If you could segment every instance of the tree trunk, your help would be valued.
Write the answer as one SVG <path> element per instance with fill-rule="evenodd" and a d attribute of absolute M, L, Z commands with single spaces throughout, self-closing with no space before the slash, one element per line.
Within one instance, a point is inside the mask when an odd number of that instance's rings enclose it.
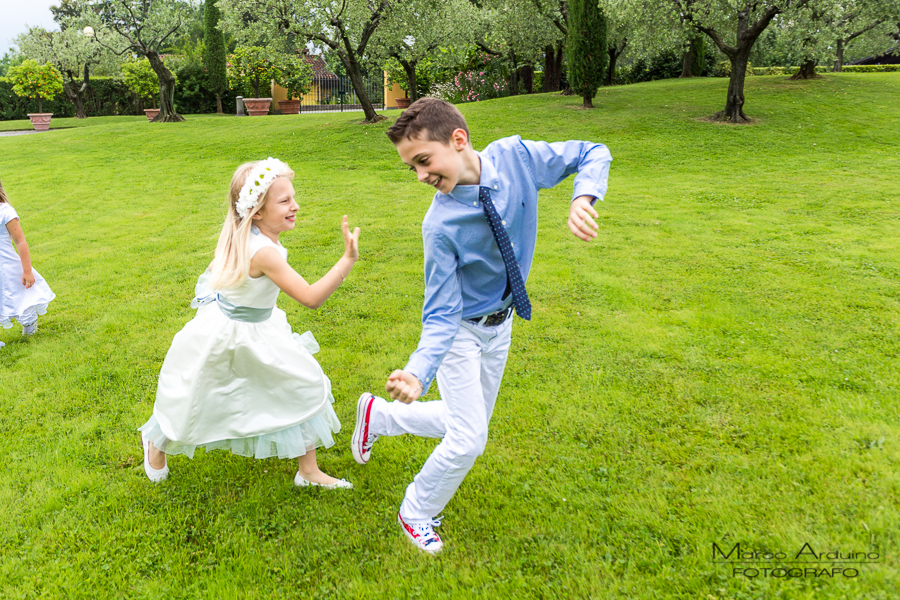
<path fill-rule="evenodd" d="M 586 109 L 593 109 L 594 107 L 592 102 L 592 98 L 588 96 L 584 96 L 583 99 L 583 108 Z"/>
<path fill-rule="evenodd" d="M 398 56 L 394 55 L 403 68 L 407 79 L 408 90 L 407 95 L 411 103 L 416 101 L 419 97 L 418 93 L 418 89 L 416 69 L 417 61 L 410 61 L 403 59 Z"/>
<path fill-rule="evenodd" d="M 842 72 L 842 68 L 844 63 L 844 54 L 843 39 L 838 39 L 836 45 L 836 60 L 834 66 L 834 72 Z"/>
<path fill-rule="evenodd" d="M 370 123 L 374 123 L 385 119 L 385 117 L 376 113 L 366 90 L 360 66 L 355 57 L 342 52 L 338 52 L 347 73 L 350 78 L 353 88 L 362 107 L 365 117 L 365 122 Z"/>
<path fill-rule="evenodd" d="M 545 49 L 543 92 L 554 92 L 560 90 L 562 59 L 563 53 L 561 48 L 548 44 Z"/>
<path fill-rule="evenodd" d="M 802 80 L 818 78 L 819 77 L 816 73 L 817 60 L 807 59 L 801 65 L 799 70 L 789 79 L 794 80 Z"/>
<path fill-rule="evenodd" d="M 617 59 L 623 53 L 627 43 L 627 38 L 622 38 L 621 42 L 617 43 L 613 43 L 608 46 L 608 51 L 609 61 L 606 76 L 605 85 L 610 86 L 615 85 L 615 74 Z"/>
<path fill-rule="evenodd" d="M 39 106 L 38 113 L 43 113 L 42 104 L 42 98 L 39 96 L 37 97 Z"/>
<path fill-rule="evenodd" d="M 617 51 L 616 46 L 610 45 L 608 49 L 609 60 L 607 69 L 605 85 L 610 86 L 615 85 L 615 74 L 617 59 L 619 54 Z"/>
<path fill-rule="evenodd" d="M 77 82 L 73 81 L 63 82 L 63 89 L 68 99 L 74 103 L 76 110 L 76 118 L 81 119 L 88 118 L 84 109 L 83 92 L 86 86 L 79 87 Z"/>
<path fill-rule="evenodd" d="M 183 116 L 179 115 L 175 110 L 174 103 L 175 77 L 164 64 L 156 51 L 149 51 L 145 54 L 148 59 L 159 80 L 159 103 L 160 113 L 151 121 L 156 123 L 167 122 L 181 122 L 185 120 Z"/>
<path fill-rule="evenodd" d="M 693 54 L 693 43 L 691 42 L 687 49 L 683 52 L 682 61 L 682 71 L 679 78 L 690 78 L 694 75 L 692 74 Z"/>
<path fill-rule="evenodd" d="M 731 60 L 731 71 L 725 109 L 713 115 L 712 119 L 718 121 L 724 121 L 736 124 L 743 124 L 751 121 L 743 112 L 744 98 L 744 85 L 751 46 L 747 48 L 736 54 Z"/>
<path fill-rule="evenodd" d="M 695 76 L 694 69 L 694 65 L 697 61 L 697 54 L 701 49 L 697 37 L 692 37 L 683 55 L 682 73 L 681 73 L 680 78 L 689 78 Z M 698 77 L 701 74 L 697 73 Z"/>
<path fill-rule="evenodd" d="M 531 65 L 525 65 L 519 69 L 519 78 L 522 84 L 524 93 L 529 94 L 534 93 L 534 67 Z"/>
<path fill-rule="evenodd" d="M 518 95 L 519 80 L 518 75 L 518 65 L 515 53 L 512 49 L 510 55 L 511 67 L 509 71 L 509 78 L 508 85 L 509 83 L 510 96 L 514 96 Z"/>
<path fill-rule="evenodd" d="M 222 99 L 221 94 L 216 93 L 216 96 L 217 114 L 224 114 L 223 112 Z"/>

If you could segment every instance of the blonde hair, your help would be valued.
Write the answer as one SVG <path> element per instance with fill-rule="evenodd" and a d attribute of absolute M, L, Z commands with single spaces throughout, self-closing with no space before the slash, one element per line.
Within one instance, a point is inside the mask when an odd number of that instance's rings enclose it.
<path fill-rule="evenodd" d="M 238 167 L 232 178 L 227 199 L 228 203 L 227 213 L 215 252 L 215 257 L 210 268 L 211 272 L 209 287 L 213 289 L 229 289 L 239 287 L 249 276 L 250 261 L 249 248 L 249 237 L 251 233 L 252 217 L 264 207 L 268 199 L 269 189 L 260 198 L 258 204 L 250 210 L 246 217 L 242 219 L 239 215 L 236 207 L 241 190 L 251 171 L 261 161 L 245 163 Z M 289 169 L 278 176 L 293 180 L 294 172 Z"/>
<path fill-rule="evenodd" d="M 2 183 L 0 183 L 0 203 L 9 203 L 8 197 L 6 195 L 5 191 L 3 190 Z"/>

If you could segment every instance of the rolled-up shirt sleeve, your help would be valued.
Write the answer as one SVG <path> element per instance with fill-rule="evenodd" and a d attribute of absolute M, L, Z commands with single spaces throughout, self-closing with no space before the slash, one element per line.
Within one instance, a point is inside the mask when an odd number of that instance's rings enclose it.
<path fill-rule="evenodd" d="M 524 150 L 525 161 L 531 173 L 537 188 L 541 189 L 552 188 L 570 175 L 577 173 L 574 182 L 573 202 L 578 197 L 588 195 L 602 201 L 607 189 L 609 170 L 612 157 L 606 145 L 584 141 L 548 142 L 522 140 L 521 145 Z"/>
<path fill-rule="evenodd" d="M 423 395 L 427 392 L 445 355 L 449 350 L 459 329 L 462 316 L 463 305 L 459 275 L 457 268 L 458 262 L 456 251 L 451 242 L 442 233 L 423 228 L 425 275 L 425 297 L 423 309 L 423 328 L 417 348 L 410 358 L 404 370 L 416 376 L 424 386 Z"/>

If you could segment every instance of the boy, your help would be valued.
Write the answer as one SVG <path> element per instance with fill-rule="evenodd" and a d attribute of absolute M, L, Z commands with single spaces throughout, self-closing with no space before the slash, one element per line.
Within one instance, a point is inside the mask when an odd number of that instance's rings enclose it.
<path fill-rule="evenodd" d="M 433 98 L 419 99 L 386 131 L 401 157 L 420 180 L 438 190 L 422 224 L 426 282 L 422 332 L 418 346 L 404 369 L 391 372 L 385 388 L 395 403 L 364 393 L 358 401 L 356 425 L 350 447 L 359 464 L 366 464 L 378 436 L 409 434 L 442 439 L 407 489 L 397 517 L 404 532 L 418 548 L 433 554 L 444 546 L 434 529 L 439 515 L 485 448 L 490 420 L 509 352 L 513 310 L 520 316 L 530 320 L 531 308 L 524 285 L 533 259 L 537 228 L 537 190 L 552 187 L 577 170 L 568 226 L 573 235 L 587 242 L 597 236 L 593 202 L 605 195 L 611 156 L 605 146 L 586 142 L 549 143 L 524 141 L 517 136 L 496 140 L 479 153 L 472 148 L 465 119 L 452 104 Z M 415 403 L 437 376 L 442 400 Z"/>

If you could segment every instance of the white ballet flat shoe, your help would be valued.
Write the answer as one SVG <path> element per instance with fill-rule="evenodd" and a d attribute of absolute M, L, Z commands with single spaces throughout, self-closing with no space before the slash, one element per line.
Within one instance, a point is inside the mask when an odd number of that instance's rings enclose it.
<path fill-rule="evenodd" d="M 298 487 L 318 487 L 324 489 L 353 489 L 353 484 L 343 479 L 341 479 L 332 484 L 321 484 L 309 481 L 302 477 L 298 471 L 295 475 L 294 480 L 294 485 Z"/>
<path fill-rule="evenodd" d="M 145 473 L 151 482 L 156 483 L 163 481 L 167 478 L 169 471 L 167 463 L 162 469 L 156 469 L 151 466 L 149 460 L 149 441 L 144 436 L 143 432 L 141 432 L 141 439 L 143 450 L 143 465 Z"/>

